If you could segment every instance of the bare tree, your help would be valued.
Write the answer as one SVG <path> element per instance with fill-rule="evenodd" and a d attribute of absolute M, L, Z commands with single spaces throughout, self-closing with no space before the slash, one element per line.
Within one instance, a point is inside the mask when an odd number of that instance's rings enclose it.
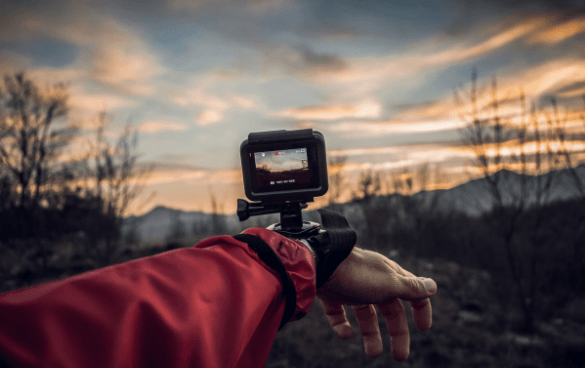
<path fill-rule="evenodd" d="M 345 191 L 345 185 L 346 179 L 344 176 L 343 170 L 347 163 L 347 156 L 333 156 L 328 159 L 329 187 L 328 193 L 329 195 L 329 205 L 339 203 Z"/>
<path fill-rule="evenodd" d="M 138 134 L 129 126 L 127 125 L 114 146 L 104 139 L 104 133 L 109 123 L 109 119 L 106 113 L 102 112 L 99 116 L 95 139 L 92 143 L 90 158 L 86 163 L 86 169 L 93 183 L 88 186 L 91 190 L 90 195 L 102 216 L 100 220 L 101 226 L 96 226 L 94 233 L 90 235 L 94 254 L 100 264 L 107 265 L 111 262 L 113 256 L 120 246 L 122 222 L 131 205 L 142 191 L 149 175 L 152 170 L 152 166 L 138 166 Z"/>
<path fill-rule="evenodd" d="M 15 210 L 17 221 L 16 236 L 25 237 L 38 236 L 42 225 L 38 213 L 45 195 L 56 182 L 60 155 L 73 138 L 77 129 L 66 120 L 68 95 L 64 84 L 58 84 L 41 90 L 23 71 L 12 75 L 5 75 L 3 88 L 0 88 L 0 175 L 11 190 L 11 195 L 4 194 L 9 206 Z"/>
<path fill-rule="evenodd" d="M 224 217 L 222 214 L 224 205 L 222 201 L 218 201 L 210 186 L 209 191 L 211 208 L 212 212 L 211 217 L 211 235 L 224 235 L 227 231 L 227 225 Z"/>
<path fill-rule="evenodd" d="M 577 200 L 581 203 L 581 208 L 585 208 L 585 180 L 583 176 L 585 160 L 584 151 L 573 150 L 566 146 L 575 141 L 581 143 L 585 140 L 585 114 L 581 113 L 579 117 L 579 125 L 571 130 L 567 127 L 568 119 L 568 112 L 561 116 L 556 99 L 551 99 L 552 114 L 547 114 L 547 121 L 553 128 L 559 144 L 558 155 L 559 165 L 567 171 L 578 196 Z M 581 211 L 578 215 L 577 223 L 580 225 L 570 234 L 564 234 L 569 236 L 568 242 L 570 242 L 573 254 L 572 258 L 573 262 L 579 262 L 581 269 L 585 268 L 585 247 L 582 241 L 585 230 L 585 211 Z M 582 97 L 585 107 L 585 94 Z M 582 173 L 577 172 L 580 169 Z"/>
<path fill-rule="evenodd" d="M 523 315 L 525 330 L 532 330 L 536 316 L 538 272 L 538 260 L 542 241 L 541 226 L 546 216 L 545 207 L 550 201 L 558 160 L 558 153 L 555 148 L 559 133 L 555 133 L 553 120 L 549 117 L 544 125 L 533 103 L 530 113 L 527 112 L 524 91 L 520 89 L 519 97 L 520 111 L 515 122 L 510 118 L 502 118 L 499 109 L 500 102 L 496 78 L 492 80 L 490 102 L 485 106 L 479 106 L 477 75 L 474 70 L 468 104 L 472 107 L 470 112 L 461 114 L 461 118 L 469 124 L 461 132 L 461 139 L 476 155 L 475 165 L 481 172 L 494 207 L 489 218 L 493 221 L 492 225 L 499 238 L 507 260 L 507 264 Z M 533 215 L 530 223 L 523 226 L 530 226 L 530 239 L 516 239 L 522 217 L 529 209 Z M 513 170 L 520 174 L 519 189 L 509 178 Z M 465 105 L 456 91 L 455 97 L 460 109 Z M 535 148 L 529 152 L 525 151 L 528 144 Z M 535 175 L 529 184 L 528 180 L 530 175 Z M 529 248 L 520 250 L 521 244 Z"/>
<path fill-rule="evenodd" d="M 491 99 L 490 104 L 491 116 L 480 116 L 480 107 L 478 103 L 478 97 L 477 74 L 475 69 L 472 74 L 472 81 L 469 99 L 471 110 L 467 115 L 460 112 L 461 119 L 469 123 L 461 132 L 462 142 L 473 150 L 476 156 L 475 166 L 481 171 L 488 190 L 492 198 L 495 213 L 493 225 L 500 237 L 507 259 L 508 265 L 519 300 L 523 312 L 527 323 L 530 315 L 526 292 L 521 280 L 521 272 L 518 260 L 513 247 L 514 234 L 517 230 L 518 220 L 526 205 L 525 201 L 526 197 L 519 197 L 517 201 L 505 202 L 505 196 L 510 193 L 504 182 L 507 171 L 502 170 L 507 166 L 502 153 L 502 145 L 511 138 L 507 132 L 513 132 L 505 129 L 508 122 L 501 118 L 499 111 L 499 105 L 497 83 L 495 77 L 492 81 Z M 456 101 L 460 108 L 465 107 L 458 93 L 455 94 Z M 521 133 L 520 138 L 525 137 L 525 130 Z M 524 155 L 520 156 L 525 159 Z"/>
<path fill-rule="evenodd" d="M 381 175 L 379 172 L 369 169 L 361 173 L 357 183 L 357 187 L 353 195 L 354 198 L 363 200 L 367 202 L 374 196 L 381 194 Z"/>

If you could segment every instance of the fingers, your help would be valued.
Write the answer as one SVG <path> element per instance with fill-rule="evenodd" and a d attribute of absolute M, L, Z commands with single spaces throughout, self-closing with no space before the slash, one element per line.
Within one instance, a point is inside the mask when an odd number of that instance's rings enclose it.
<path fill-rule="evenodd" d="M 407 321 L 404 307 L 399 299 L 395 299 L 389 303 L 378 305 L 378 308 L 385 318 L 391 341 L 392 354 L 395 360 L 399 361 L 403 361 L 408 358 L 410 346 L 410 339 Z"/>
<path fill-rule="evenodd" d="M 370 357 L 375 357 L 381 354 L 383 350 L 382 341 L 378 323 L 378 318 L 375 309 L 373 305 L 365 305 L 361 306 L 356 306 L 352 307 L 362 335 L 366 354 Z"/>
<path fill-rule="evenodd" d="M 347 338 L 351 336 L 353 332 L 352 328 L 348 321 L 344 310 L 341 304 L 334 303 L 330 303 L 320 300 L 322 306 L 325 312 L 327 318 L 332 328 L 339 336 L 343 338 Z"/>
<path fill-rule="evenodd" d="M 410 303 L 413 316 L 415 323 L 417 328 L 422 331 L 430 329 L 432 322 L 432 308 L 430 300 L 426 298 L 418 301 L 411 301 Z"/>

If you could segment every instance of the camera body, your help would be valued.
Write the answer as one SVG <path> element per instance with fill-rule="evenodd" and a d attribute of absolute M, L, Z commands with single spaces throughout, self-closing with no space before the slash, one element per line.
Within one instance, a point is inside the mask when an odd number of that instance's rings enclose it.
<path fill-rule="evenodd" d="M 245 193 L 248 199 L 264 203 L 287 202 L 312 202 L 314 197 L 325 195 L 328 189 L 327 165 L 324 138 L 322 134 L 311 129 L 289 131 L 286 130 L 250 133 L 247 139 L 243 141 L 240 147 L 240 153 Z"/>

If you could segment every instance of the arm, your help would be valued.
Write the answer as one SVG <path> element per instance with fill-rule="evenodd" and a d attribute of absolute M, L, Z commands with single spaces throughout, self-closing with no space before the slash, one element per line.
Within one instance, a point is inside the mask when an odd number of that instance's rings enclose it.
<path fill-rule="evenodd" d="M 180 249 L 82 274 L 68 279 L 13 292 L 0 296 L 0 355 L 16 366 L 102 367 L 185 366 L 218 367 L 248 367 L 261 366 L 267 357 L 284 311 L 284 299 L 280 280 L 273 270 L 264 265 L 247 245 L 227 235 L 208 239 L 191 248 Z M 296 312 L 307 313 L 315 294 L 315 265 L 311 255 L 304 246 L 265 229 L 250 229 L 245 232 L 259 236 L 277 252 L 297 289 Z"/>

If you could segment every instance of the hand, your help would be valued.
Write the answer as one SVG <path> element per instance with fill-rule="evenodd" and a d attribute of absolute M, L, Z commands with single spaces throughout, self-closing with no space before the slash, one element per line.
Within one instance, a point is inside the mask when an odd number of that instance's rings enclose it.
<path fill-rule="evenodd" d="M 383 349 L 376 311 L 373 304 L 375 304 L 386 319 L 387 326 L 391 339 L 392 353 L 395 360 L 400 361 L 407 359 L 409 354 L 410 338 L 405 312 L 401 299 L 409 301 L 417 328 L 421 330 L 430 329 L 432 322 L 432 311 L 429 297 L 437 292 L 437 284 L 431 279 L 417 277 L 402 268 L 395 262 L 378 253 L 361 249 L 356 247 L 348 257 L 337 268 L 331 277 L 316 293 L 319 298 L 333 330 L 340 336 L 346 338 L 352 335 L 353 331 L 346 317 L 343 305 L 352 306 L 363 337 L 366 354 L 372 358 L 381 354 Z"/>

